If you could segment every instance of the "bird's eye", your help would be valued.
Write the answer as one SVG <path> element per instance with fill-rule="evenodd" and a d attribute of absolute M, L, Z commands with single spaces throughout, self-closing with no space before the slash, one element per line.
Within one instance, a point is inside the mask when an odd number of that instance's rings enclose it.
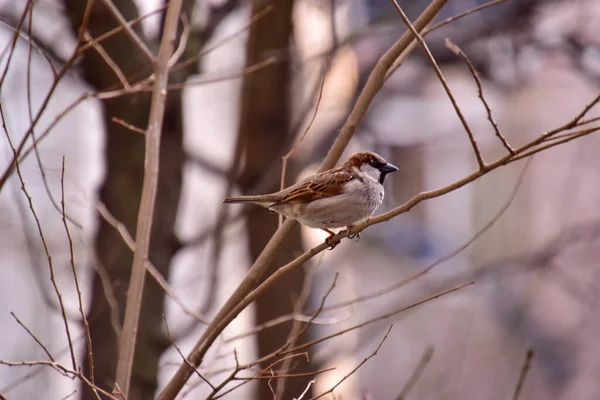
<path fill-rule="evenodd" d="M 369 164 L 374 168 L 378 169 L 382 168 L 385 164 L 377 160 L 372 160 Z"/>

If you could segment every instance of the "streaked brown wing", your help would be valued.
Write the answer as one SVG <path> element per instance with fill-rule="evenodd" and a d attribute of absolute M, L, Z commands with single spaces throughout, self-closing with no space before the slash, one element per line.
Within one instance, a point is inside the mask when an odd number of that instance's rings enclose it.
<path fill-rule="evenodd" d="M 308 202 L 323 198 L 337 196 L 343 192 L 344 184 L 357 176 L 340 168 L 336 168 L 310 178 L 305 182 L 299 184 L 282 199 L 275 203 L 274 205 L 299 203 Z"/>

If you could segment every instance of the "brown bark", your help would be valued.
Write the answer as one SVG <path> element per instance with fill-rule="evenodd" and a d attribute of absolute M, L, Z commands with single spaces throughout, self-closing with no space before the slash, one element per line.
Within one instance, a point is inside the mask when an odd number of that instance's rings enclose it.
<path fill-rule="evenodd" d="M 106 176 L 100 191 L 100 199 L 114 216 L 134 235 L 142 186 L 144 166 L 144 137 L 111 121 L 114 116 L 144 130 L 148 119 L 150 95 L 147 91 L 103 101 L 103 117 L 106 127 Z M 168 277 L 170 261 L 176 250 L 174 228 L 180 193 L 183 154 L 182 137 L 181 98 L 179 92 L 170 92 L 167 101 L 161 144 L 159 183 L 149 259 L 164 276 Z M 148 279 L 145 285 L 129 400 L 143 400 L 153 398 L 156 389 L 159 358 L 169 344 L 163 334 L 162 320 L 164 293 L 154 280 Z M 93 281 L 92 302 L 89 315 L 96 384 L 109 391 L 113 388 L 117 351 L 117 336 L 111 322 L 111 312 L 100 278 L 96 275 Z M 95 245 L 99 267 L 105 269 L 117 299 L 119 316 L 122 322 L 132 261 L 132 253 L 115 229 L 101 219 Z M 102 47 L 127 77 L 141 78 L 151 72 L 151 63 L 127 35 L 122 32 L 102 42 Z M 119 84 L 118 77 L 94 49 L 86 51 L 82 60 L 83 73 L 87 81 L 99 91 Z M 95 1 L 88 28 L 90 35 L 96 37 L 119 25 L 100 0 Z M 86 2 L 79 0 L 63 0 L 75 31 L 79 28 Z M 112 0 L 127 21 L 138 16 L 137 8 L 131 0 Z M 90 371 L 86 356 L 85 372 Z M 83 398 L 92 398 L 86 390 Z M 140 37 L 142 31 L 135 28 Z"/>
<path fill-rule="evenodd" d="M 287 137 L 290 125 L 291 88 L 290 59 L 288 52 L 291 37 L 293 0 L 255 0 L 253 4 L 253 15 L 270 5 L 274 6 L 273 11 L 251 26 L 247 46 L 247 65 L 252 65 L 263 60 L 271 53 L 276 52 L 281 61 L 246 77 L 242 89 L 239 134 L 245 158 L 245 165 L 238 183 L 246 194 L 274 164 L 281 157 L 283 148 L 289 141 Z M 261 323 L 282 315 L 293 312 L 293 301 L 300 293 L 304 278 L 303 269 L 297 269 L 282 279 L 275 288 L 257 300 L 257 323 Z M 247 225 L 251 255 L 255 260 L 277 228 L 277 217 L 269 214 L 266 210 L 256 207 L 249 210 L 247 217 Z M 261 332 L 257 337 L 260 356 L 271 353 L 286 342 L 292 323 L 286 323 Z M 292 260 L 301 247 L 300 227 L 296 226 L 274 260 L 268 274 L 272 273 L 280 266 Z M 297 397 L 305 388 L 309 378 L 288 379 L 283 399 Z M 259 399 L 272 398 L 273 396 L 266 380 L 261 380 L 259 387 Z M 302 362 L 296 367 L 295 372 L 307 371 L 308 365 Z M 273 184 L 268 190 L 277 190 L 277 183 Z"/>

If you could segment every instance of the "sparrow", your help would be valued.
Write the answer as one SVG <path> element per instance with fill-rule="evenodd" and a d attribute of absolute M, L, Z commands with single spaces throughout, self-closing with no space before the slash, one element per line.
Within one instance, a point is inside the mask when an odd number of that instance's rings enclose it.
<path fill-rule="evenodd" d="M 354 154 L 341 166 L 310 176 L 295 184 L 275 193 L 261 195 L 230 197 L 225 199 L 223 203 L 252 203 L 266 208 L 284 216 L 295 220 L 309 227 L 323 230 L 330 234 L 327 241 L 335 234 L 330 228 L 352 227 L 356 224 L 368 219 L 381 204 L 384 196 L 384 189 L 383 184 L 387 174 L 398 171 L 397 167 L 389 163 L 381 156 L 372 152 L 360 152 Z"/>

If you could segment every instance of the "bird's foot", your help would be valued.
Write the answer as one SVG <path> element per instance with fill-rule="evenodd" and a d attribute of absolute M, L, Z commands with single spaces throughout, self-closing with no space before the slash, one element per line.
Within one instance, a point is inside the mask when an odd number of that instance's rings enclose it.
<path fill-rule="evenodd" d="M 335 232 L 332 231 L 328 229 L 322 229 L 331 235 L 325 239 L 325 243 L 329 246 L 328 249 L 329 250 L 333 250 L 339 243 L 340 242 L 334 243 L 333 244 L 332 240 L 335 235 Z"/>
<path fill-rule="evenodd" d="M 351 226 L 347 227 L 348 231 L 347 238 L 351 239 L 355 239 L 355 240 L 357 243 L 360 238 L 360 232 L 352 233 L 350 233 L 350 232 L 353 227 L 354 226 Z"/>

